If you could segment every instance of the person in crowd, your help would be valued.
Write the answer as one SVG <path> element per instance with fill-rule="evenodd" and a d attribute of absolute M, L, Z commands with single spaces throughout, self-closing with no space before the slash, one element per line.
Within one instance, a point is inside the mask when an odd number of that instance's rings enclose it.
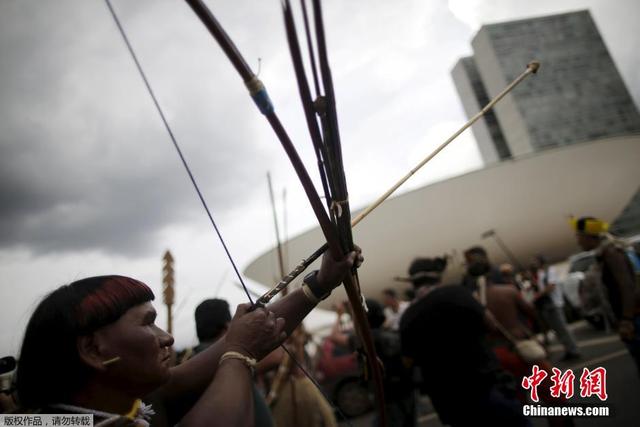
<path fill-rule="evenodd" d="M 555 332 L 558 339 L 563 345 L 565 352 L 562 361 L 574 360 L 581 357 L 574 337 L 568 327 L 564 311 L 564 296 L 560 286 L 557 282 L 557 274 L 554 268 L 548 264 L 544 256 L 538 254 L 531 265 L 536 269 L 537 285 L 537 291 L 534 295 L 534 303 L 546 325 Z"/>
<path fill-rule="evenodd" d="M 539 390 L 541 400 L 551 406 L 561 406 L 566 404 L 565 399 L 553 398 L 550 393 L 551 387 L 552 366 L 543 353 L 537 360 L 524 360 L 515 348 L 516 342 L 533 338 L 532 334 L 527 325 L 527 320 L 532 321 L 535 317 L 535 311 L 533 306 L 524 300 L 519 290 L 510 284 L 501 284 L 492 282 L 484 278 L 479 280 L 479 285 L 487 288 L 479 293 L 486 296 L 486 301 L 480 301 L 487 309 L 487 314 L 490 320 L 495 326 L 489 335 L 489 340 L 502 368 L 517 378 L 522 378 L 531 374 L 534 365 L 547 372 L 547 376 Z M 562 417 L 548 417 L 549 426 L 570 426 L 574 423 L 570 418 Z M 525 392 L 521 389 L 518 396 L 523 404 L 527 404 Z M 471 264 L 468 269 L 474 271 L 482 271 L 484 267 Z M 476 262 L 485 262 L 481 260 Z"/>
<path fill-rule="evenodd" d="M 542 316 L 542 308 L 546 305 L 545 301 L 539 301 L 540 298 L 549 299 L 548 293 L 553 289 L 551 287 L 547 288 L 546 292 L 543 292 L 542 285 L 539 284 L 538 267 L 537 262 L 530 262 L 524 273 L 529 286 L 528 286 L 524 297 L 533 305 L 536 313 L 535 320 L 531 324 L 534 333 L 538 333 L 542 335 L 543 339 L 543 343 L 545 347 L 550 347 L 550 342 L 549 333 L 551 329 Z"/>
<path fill-rule="evenodd" d="M 594 251 L 596 262 L 592 266 L 597 272 L 606 290 L 609 305 L 617 322 L 617 327 L 620 337 L 627 347 L 636 364 L 640 375 L 640 295 L 635 279 L 635 274 L 631 263 L 625 252 L 626 248 L 618 241 L 607 233 L 608 225 L 605 221 L 592 217 L 582 217 L 578 219 L 572 219 L 571 223 L 575 231 L 578 244 L 584 251 Z"/>
<path fill-rule="evenodd" d="M 365 300 L 368 308 L 367 316 L 376 350 L 384 369 L 384 388 L 388 427 L 414 427 L 417 421 L 415 395 L 412 373 L 412 369 L 404 363 L 402 352 L 399 332 L 393 329 L 385 328 L 385 313 L 383 307 L 378 301 L 369 298 Z M 353 331 L 346 333 L 335 327 L 330 337 L 337 345 L 347 346 L 355 352 L 358 346 L 357 338 Z M 379 425 L 380 421 L 376 419 L 373 425 Z"/>
<path fill-rule="evenodd" d="M 484 248 L 480 246 L 475 246 L 468 249 L 464 252 L 465 264 L 468 266 L 474 263 L 479 259 L 481 260 L 486 259 L 487 263 L 489 266 L 489 270 L 485 275 L 488 279 L 496 283 L 503 283 L 500 271 L 488 262 L 487 254 Z M 467 271 L 463 277 L 461 285 L 477 295 L 478 289 L 477 280 L 478 276 L 474 276 L 467 268 Z"/>
<path fill-rule="evenodd" d="M 315 306 L 319 298 L 329 293 L 340 283 L 346 273 L 363 259 L 354 251 L 337 261 L 325 255 L 320 270 L 301 288 L 265 308 L 250 309 L 248 304 L 239 304 L 224 336 L 197 355 L 176 367 L 169 366 L 173 337 L 155 325 L 156 312 L 151 302 L 155 296 L 147 285 L 134 279 L 115 275 L 86 278 L 58 288 L 45 297 L 39 304 L 28 322 L 20 354 L 16 385 L 21 410 L 48 414 L 73 413 L 93 413 L 95 425 L 142 426 L 151 423 L 154 427 L 179 424 L 183 426 L 247 426 L 253 424 L 254 417 L 252 367 L 283 341 Z M 141 400 L 154 403 L 153 410 Z"/>
<path fill-rule="evenodd" d="M 500 275 L 503 284 L 507 284 L 513 286 L 516 290 L 520 291 L 522 290 L 522 286 L 517 277 L 512 264 L 508 263 L 503 263 L 498 268 Z"/>
<path fill-rule="evenodd" d="M 409 303 L 399 299 L 395 290 L 388 288 L 382 291 L 382 293 L 385 319 L 383 327 L 398 331 L 401 316 L 409 305 Z"/>
<path fill-rule="evenodd" d="M 446 258 L 418 258 L 411 263 L 409 270 L 416 292 L 416 299 L 405 312 L 401 320 L 400 329 L 402 349 L 404 355 L 412 360 L 421 371 L 424 391 L 429 395 L 442 423 L 454 426 L 491 425 L 525 426 L 530 425 L 522 413 L 522 405 L 515 395 L 516 386 L 512 378 L 502 369 L 487 342 L 487 335 L 491 326 L 484 309 L 469 289 L 462 286 L 443 286 L 441 278 L 446 265 Z M 475 274 L 476 265 L 471 269 Z"/>

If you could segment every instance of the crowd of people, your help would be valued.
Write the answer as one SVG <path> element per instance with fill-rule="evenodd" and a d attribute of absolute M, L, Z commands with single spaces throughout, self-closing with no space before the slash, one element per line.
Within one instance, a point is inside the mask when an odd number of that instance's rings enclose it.
<path fill-rule="evenodd" d="M 262 309 L 240 304 L 232 317 L 228 303 L 219 299 L 205 300 L 194 311 L 198 345 L 176 355 L 172 336 L 156 326 L 152 292 L 144 283 L 124 276 L 105 276 L 83 279 L 58 288 L 39 303 L 28 324 L 15 377 L 15 391 L 11 397 L 0 392 L 5 410 L 37 414 L 93 414 L 97 426 L 223 425 L 228 426 L 337 426 L 336 413 L 306 373 L 322 364 L 322 360 L 313 361 L 305 349 L 310 337 L 300 323 L 316 304 L 342 282 L 343 276 L 363 261 L 359 249 L 337 261 L 325 255 L 320 270 L 306 277 L 301 288 Z M 530 426 L 521 408 L 528 401 L 518 381 L 530 373 L 533 364 L 550 373 L 552 368 L 543 346 L 536 339 L 536 331 L 544 338 L 551 329 L 565 349 L 564 361 L 582 357 L 564 316 L 562 292 L 554 271 L 540 255 L 526 271 L 515 271 L 511 265 L 493 266 L 485 249 L 477 245 L 464 251 L 466 274 L 460 284 L 444 284 L 442 278 L 448 262 L 447 257 L 417 258 L 410 264 L 407 279 L 413 285 L 408 299 L 400 298 L 398 289 L 388 288 L 381 295 L 381 302 L 367 298 L 368 318 L 380 361 L 383 365 L 388 426 L 417 426 L 417 393 L 427 394 L 442 423 L 453 426 L 482 425 Z M 606 233 L 606 224 L 594 218 L 582 218 L 574 222 L 578 244 L 585 250 L 594 251 L 596 258 L 591 274 L 602 289 L 600 302 L 608 308 L 620 336 L 640 369 L 640 302 L 634 269 L 621 244 Z M 347 362 L 357 366 L 358 336 L 341 321 L 350 308 L 337 306 L 338 320 L 324 343 L 344 349 Z M 548 405 L 561 406 L 567 402 L 544 391 L 550 388 L 542 386 L 540 399 Z M 551 418 L 549 425 L 572 425 L 571 418 Z"/>
<path fill-rule="evenodd" d="M 447 257 L 419 258 L 410 263 L 408 280 L 413 284 L 410 301 L 400 301 L 394 288 L 385 290 L 382 295 L 384 309 L 375 301 L 367 300 L 374 337 L 386 370 L 387 402 L 390 426 L 416 426 L 416 409 L 415 388 L 428 395 L 443 424 L 455 426 L 478 425 L 530 425 L 530 421 L 523 416 L 523 407 L 528 401 L 520 381 L 531 373 L 534 365 L 548 373 L 538 393 L 543 404 L 557 407 L 568 404 L 563 398 L 550 395 L 552 368 L 546 347 L 552 330 L 564 349 L 563 361 L 576 361 L 582 357 L 573 334 L 568 326 L 564 308 L 565 300 L 557 271 L 540 255 L 534 257 L 527 268 L 517 272 L 511 264 L 493 266 L 484 247 L 476 246 L 464 251 L 466 274 L 459 285 L 445 285 L 442 280 L 447 264 Z M 599 302 L 603 312 L 612 312 L 611 320 L 640 370 L 638 347 L 640 343 L 640 302 L 637 282 L 638 272 L 633 266 L 634 253 L 619 240 L 607 233 L 607 224 L 595 218 L 586 217 L 573 221 L 577 242 L 584 251 L 593 251 L 596 260 L 589 269 L 581 293 L 588 293 L 590 288 L 599 288 Z M 348 345 L 350 337 L 336 325 L 330 339 L 343 345 Z M 574 425 L 571 418 L 549 417 L 549 425 Z M 398 337 L 398 344 L 394 345 L 393 333 Z"/>

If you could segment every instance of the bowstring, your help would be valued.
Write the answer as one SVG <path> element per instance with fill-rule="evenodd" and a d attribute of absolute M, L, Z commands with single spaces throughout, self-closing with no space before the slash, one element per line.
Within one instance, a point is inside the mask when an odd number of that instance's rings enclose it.
<path fill-rule="evenodd" d="M 104 0 L 111 14 L 141 77 L 150 95 L 158 113 L 180 158 L 182 163 L 216 233 L 237 276 L 250 303 L 253 305 L 254 302 L 246 285 L 240 274 L 222 235 L 216 223 L 205 199 L 185 158 L 174 134 L 168 122 L 134 50 L 124 29 L 112 5 L 110 0 Z M 342 418 L 349 426 L 354 426 L 351 422 L 338 406 L 334 405 L 320 385 L 284 345 L 279 346 L 288 354 L 291 359 L 322 395 L 329 404 Z"/>
<path fill-rule="evenodd" d="M 233 259 L 222 235 L 216 223 L 205 199 L 184 156 L 175 136 L 162 110 L 158 101 L 134 50 L 118 17 L 115 12 L 110 0 L 105 0 L 109 10 L 123 38 L 127 48 L 131 55 L 157 110 L 175 148 L 195 190 L 220 241 L 229 260 L 232 265 L 237 277 L 242 285 L 243 289 L 251 304 L 253 305 L 253 300 L 245 283 Z"/>

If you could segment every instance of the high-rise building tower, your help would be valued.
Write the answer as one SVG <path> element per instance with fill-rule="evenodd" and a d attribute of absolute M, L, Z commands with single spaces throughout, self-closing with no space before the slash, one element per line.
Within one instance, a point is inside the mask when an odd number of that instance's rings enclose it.
<path fill-rule="evenodd" d="M 468 116 L 474 114 L 492 97 L 524 70 L 528 61 L 535 59 L 543 64 L 535 78 L 525 81 L 494 108 L 494 115 L 487 116 L 472 127 L 483 158 L 489 163 L 554 147 L 589 141 L 605 137 L 640 133 L 640 116 L 589 12 L 575 12 L 482 26 L 472 41 L 474 56 L 460 59 L 451 72 Z"/>

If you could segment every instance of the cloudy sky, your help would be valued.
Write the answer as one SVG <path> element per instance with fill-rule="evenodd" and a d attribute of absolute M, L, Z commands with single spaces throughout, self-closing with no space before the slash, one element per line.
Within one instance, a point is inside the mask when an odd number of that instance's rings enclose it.
<path fill-rule="evenodd" d="M 191 316 L 198 301 L 216 294 L 235 304 L 243 301 L 230 267 L 107 8 L 102 0 L 0 0 L 0 331 L 0 356 L 16 353 L 26 321 L 40 297 L 61 284 L 86 276 L 117 273 L 139 278 L 160 294 L 162 252 L 170 248 L 176 260 L 177 304 L 175 336 L 180 347 L 196 339 Z M 640 16 L 640 3 L 632 0 L 546 0 L 531 2 L 500 0 L 332 1 L 324 2 L 325 23 L 337 97 L 346 170 L 352 206 L 361 207 L 380 193 L 466 121 L 449 73 L 457 58 L 471 54 L 470 40 L 482 24 L 589 8 L 637 104 L 640 99 L 640 60 L 638 38 L 632 35 Z M 116 9 L 237 263 L 241 267 L 275 243 L 265 174 L 270 170 L 278 196 L 287 188 L 287 228 L 290 236 L 315 225 L 315 219 L 281 147 L 265 121 L 255 109 L 235 71 L 185 3 L 177 0 L 112 0 Z M 278 1 L 239 0 L 228 2 L 208 0 L 208 4 L 254 69 L 258 68 L 280 116 L 312 174 L 316 171 L 289 59 Z M 483 166 L 472 135 L 465 134 L 411 181 L 405 190 Z M 161 303 L 159 324 L 166 322 Z"/>

